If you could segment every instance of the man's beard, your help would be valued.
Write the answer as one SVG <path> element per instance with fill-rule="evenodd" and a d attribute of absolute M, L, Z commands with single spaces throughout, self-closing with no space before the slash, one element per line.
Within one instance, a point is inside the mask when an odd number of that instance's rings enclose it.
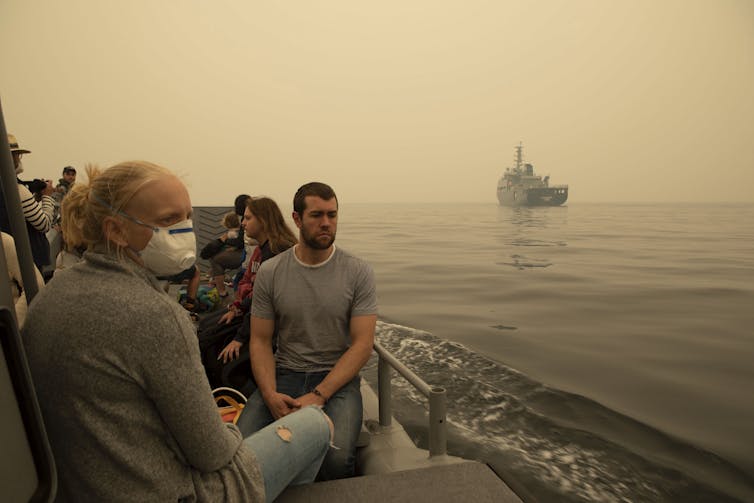
<path fill-rule="evenodd" d="M 335 238 L 334 232 L 327 241 L 318 240 L 316 236 L 310 235 L 302 229 L 302 239 L 305 244 L 310 248 L 320 250 L 325 250 L 329 248 L 334 242 Z"/>

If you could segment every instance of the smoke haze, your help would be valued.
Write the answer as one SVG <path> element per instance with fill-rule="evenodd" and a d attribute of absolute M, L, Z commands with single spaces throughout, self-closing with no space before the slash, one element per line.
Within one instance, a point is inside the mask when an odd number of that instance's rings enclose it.
<path fill-rule="evenodd" d="M 520 142 L 538 174 L 551 176 L 552 184 L 570 184 L 570 204 L 585 201 L 754 202 L 754 2 L 747 0 L 669 0 L 415 1 L 351 2 L 136 0 L 127 2 L 72 0 L 65 2 L 5 0 L 0 7 L 0 93 L 7 127 L 32 154 L 23 158 L 27 177 L 58 178 L 64 165 L 108 164 L 129 159 L 146 159 L 166 165 L 184 176 L 196 206 L 230 204 L 237 193 L 264 194 L 288 204 L 297 186 L 314 179 L 331 183 L 343 202 L 495 202 L 495 185 Z"/>

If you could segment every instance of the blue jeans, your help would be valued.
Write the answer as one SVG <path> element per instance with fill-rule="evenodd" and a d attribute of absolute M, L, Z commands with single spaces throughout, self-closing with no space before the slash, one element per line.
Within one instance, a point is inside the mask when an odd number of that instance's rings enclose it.
<path fill-rule="evenodd" d="M 333 395 L 324 406 L 324 410 L 334 423 L 334 447 L 327 454 L 318 475 L 318 480 L 329 480 L 354 476 L 355 467 L 355 449 L 361 427 L 363 413 L 360 386 L 360 377 L 356 376 Z M 296 372 L 284 369 L 276 369 L 276 391 L 296 398 L 310 392 L 327 376 L 329 372 Z M 273 422 L 273 418 L 262 398 L 258 390 L 251 395 L 237 424 L 244 436 L 258 430 Z"/>
<path fill-rule="evenodd" d="M 244 439 L 244 443 L 255 455 L 264 479 L 266 501 L 271 502 L 289 485 L 307 484 L 313 482 L 328 451 L 330 439 L 330 430 L 321 408 L 314 406 L 310 406 L 290 414 Z"/>

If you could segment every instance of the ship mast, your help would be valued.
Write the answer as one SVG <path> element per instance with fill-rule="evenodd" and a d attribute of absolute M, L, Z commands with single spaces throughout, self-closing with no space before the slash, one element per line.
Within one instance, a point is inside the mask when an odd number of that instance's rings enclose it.
<path fill-rule="evenodd" d="M 515 147 L 516 151 L 516 155 L 515 162 L 516 160 L 515 169 L 517 172 L 521 170 L 522 165 L 523 161 L 522 156 L 522 143 L 520 142 L 518 146 Z"/>

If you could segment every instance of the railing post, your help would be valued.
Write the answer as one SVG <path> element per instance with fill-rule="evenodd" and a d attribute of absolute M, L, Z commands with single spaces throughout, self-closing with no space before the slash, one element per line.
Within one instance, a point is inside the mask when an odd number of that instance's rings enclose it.
<path fill-rule="evenodd" d="M 391 396 L 391 375 L 392 369 L 389 363 L 380 354 L 378 361 L 378 387 L 379 409 L 379 422 L 381 426 L 390 426 L 392 413 Z"/>
<path fill-rule="evenodd" d="M 429 457 L 446 455 L 447 451 L 446 398 L 446 390 L 442 387 L 431 387 L 403 364 L 392 354 L 384 348 L 376 341 L 373 347 L 379 356 L 378 369 L 379 420 L 381 426 L 391 426 L 391 373 L 393 368 L 429 400 Z"/>
<path fill-rule="evenodd" d="M 446 414 L 446 390 L 441 387 L 435 387 L 431 389 L 429 396 L 429 413 L 430 419 L 429 442 L 429 453 L 430 457 L 441 455 L 445 455 L 447 451 Z"/>

